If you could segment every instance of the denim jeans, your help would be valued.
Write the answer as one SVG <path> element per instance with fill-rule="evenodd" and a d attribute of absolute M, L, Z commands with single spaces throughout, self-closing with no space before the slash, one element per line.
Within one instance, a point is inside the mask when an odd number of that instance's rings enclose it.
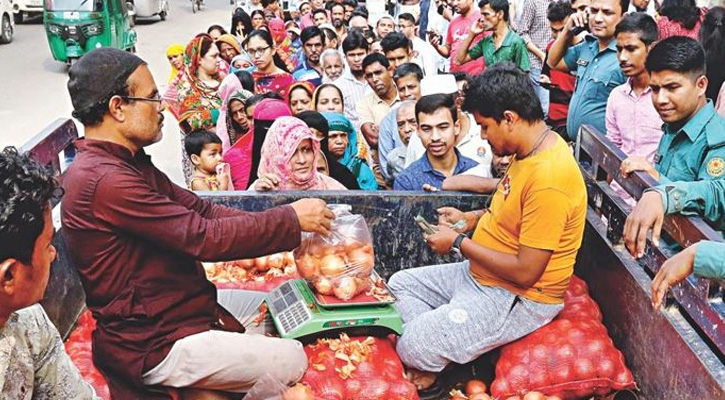
<path fill-rule="evenodd" d="M 539 83 L 539 78 L 542 72 L 541 68 L 532 67 L 530 73 L 530 77 L 534 86 L 535 91 L 541 103 L 545 119 L 548 115 L 549 101 L 549 91 L 541 86 Z"/>

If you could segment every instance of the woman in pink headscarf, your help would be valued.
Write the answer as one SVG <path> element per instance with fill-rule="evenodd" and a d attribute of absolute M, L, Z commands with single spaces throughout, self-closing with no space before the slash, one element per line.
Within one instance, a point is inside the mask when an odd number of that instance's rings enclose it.
<path fill-rule="evenodd" d="M 318 172 L 317 167 L 321 155 L 319 142 L 305 123 L 299 119 L 292 117 L 281 117 L 274 122 L 268 132 L 261 150 L 261 161 L 258 173 L 260 178 L 251 185 L 251 189 L 259 191 L 286 190 L 347 190 L 344 186 L 332 178 Z"/>

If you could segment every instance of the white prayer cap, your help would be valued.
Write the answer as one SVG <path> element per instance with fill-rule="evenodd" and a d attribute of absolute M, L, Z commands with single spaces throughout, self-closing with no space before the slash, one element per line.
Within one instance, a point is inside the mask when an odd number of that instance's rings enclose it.
<path fill-rule="evenodd" d="M 421 96 L 436 94 L 451 94 L 458 93 L 458 87 L 454 75 L 450 74 L 438 74 L 424 77 L 421 82 Z"/>

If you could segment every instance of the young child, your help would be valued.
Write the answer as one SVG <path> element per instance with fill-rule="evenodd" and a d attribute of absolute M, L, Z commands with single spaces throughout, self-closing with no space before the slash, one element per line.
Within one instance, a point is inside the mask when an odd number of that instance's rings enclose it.
<path fill-rule="evenodd" d="M 222 161 L 222 141 L 215 133 L 204 130 L 198 130 L 190 133 L 185 137 L 185 149 L 195 170 L 190 183 L 190 189 L 194 191 L 219 191 L 234 190 L 230 177 L 229 165 Z"/>

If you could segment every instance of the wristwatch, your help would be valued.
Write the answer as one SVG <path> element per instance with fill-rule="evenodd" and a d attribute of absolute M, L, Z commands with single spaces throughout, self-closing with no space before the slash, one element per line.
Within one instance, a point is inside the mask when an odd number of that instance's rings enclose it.
<path fill-rule="evenodd" d="M 459 234 L 454 241 L 451 247 L 450 253 L 451 252 L 456 255 L 461 256 L 462 256 L 461 247 L 462 241 L 468 237 L 464 234 L 460 233 Z"/>

